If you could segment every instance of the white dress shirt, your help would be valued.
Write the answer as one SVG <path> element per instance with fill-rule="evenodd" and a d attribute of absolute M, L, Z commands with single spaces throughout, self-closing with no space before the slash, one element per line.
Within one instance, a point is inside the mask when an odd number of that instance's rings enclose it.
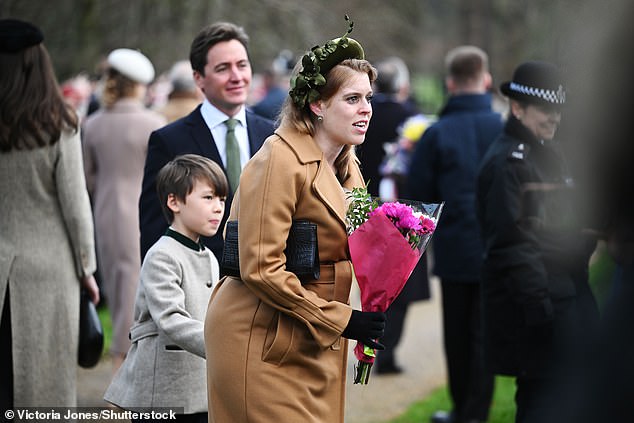
<path fill-rule="evenodd" d="M 210 130 L 225 168 L 226 168 L 226 138 L 227 128 L 224 122 L 230 117 L 216 108 L 205 98 L 200 109 L 203 119 Z M 245 108 L 243 106 L 237 114 L 231 117 L 240 122 L 236 125 L 235 132 L 240 152 L 240 157 L 241 169 L 249 159 L 251 155 L 248 137 Z"/>

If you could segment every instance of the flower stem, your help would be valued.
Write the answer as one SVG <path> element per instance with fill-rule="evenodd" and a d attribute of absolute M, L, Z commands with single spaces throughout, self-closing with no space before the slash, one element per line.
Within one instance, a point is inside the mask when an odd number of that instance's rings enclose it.
<path fill-rule="evenodd" d="M 354 384 L 368 384 L 370 374 L 373 364 L 368 362 L 358 361 L 355 369 Z"/>

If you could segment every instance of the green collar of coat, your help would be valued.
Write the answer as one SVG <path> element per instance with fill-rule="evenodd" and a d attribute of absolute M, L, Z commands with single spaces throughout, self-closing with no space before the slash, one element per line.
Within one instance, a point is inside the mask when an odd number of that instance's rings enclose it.
<path fill-rule="evenodd" d="M 201 251 L 205 249 L 205 246 L 200 240 L 197 242 L 182 234 L 176 231 L 171 228 L 168 228 L 164 235 L 170 237 L 174 239 L 186 247 L 191 249 L 195 251 Z"/>

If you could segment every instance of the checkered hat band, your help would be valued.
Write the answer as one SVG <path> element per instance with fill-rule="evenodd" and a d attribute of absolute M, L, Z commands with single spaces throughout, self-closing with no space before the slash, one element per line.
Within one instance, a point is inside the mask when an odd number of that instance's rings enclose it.
<path fill-rule="evenodd" d="M 544 89 L 531 87 L 511 82 L 509 88 L 512 90 L 523 94 L 540 98 L 548 102 L 556 104 L 565 104 L 565 93 L 562 87 L 560 86 L 558 91 Z"/>

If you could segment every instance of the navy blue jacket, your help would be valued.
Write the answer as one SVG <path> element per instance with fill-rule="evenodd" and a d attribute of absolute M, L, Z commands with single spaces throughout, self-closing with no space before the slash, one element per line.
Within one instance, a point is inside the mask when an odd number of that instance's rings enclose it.
<path fill-rule="evenodd" d="M 163 214 L 156 190 L 156 178 L 159 171 L 162 167 L 177 156 L 184 154 L 198 154 L 214 161 L 224 168 L 221 158 L 211 133 L 203 119 L 199 105 L 192 113 L 154 132 L 150 136 L 142 186 L 142 191 L 139 202 L 140 229 L 141 235 L 141 254 L 143 258 L 148 250 L 166 231 L 168 224 Z M 269 120 L 259 116 L 247 109 L 246 117 L 251 156 L 261 147 L 265 139 L 273 133 L 274 129 L 273 122 Z M 233 192 L 229 192 L 225 206 L 225 213 L 216 236 L 201 238 L 206 246 L 211 249 L 220 262 L 222 255 L 224 225 L 229 214 Z"/>
<path fill-rule="evenodd" d="M 480 280 L 483 247 L 477 218 L 475 201 L 476 179 L 479 164 L 488 147 L 503 129 L 502 117 L 492 111 L 490 94 L 452 95 L 440 115 L 439 120 L 427 129 L 419 141 L 411 161 L 408 179 L 408 192 L 411 199 L 436 203 L 444 201 L 445 205 L 435 233 L 432 239 L 434 251 L 434 261 L 433 272 L 441 278 L 469 282 L 476 282 Z"/>

